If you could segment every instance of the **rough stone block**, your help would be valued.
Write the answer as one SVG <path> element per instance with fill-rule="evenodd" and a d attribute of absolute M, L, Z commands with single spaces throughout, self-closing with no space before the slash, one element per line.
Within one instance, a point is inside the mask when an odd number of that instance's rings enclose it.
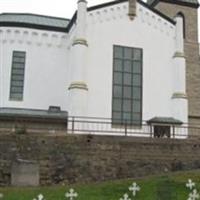
<path fill-rule="evenodd" d="M 14 186 L 38 186 L 39 184 L 39 166 L 37 162 L 31 161 L 22 160 L 18 160 L 14 162 L 13 163 L 11 169 L 11 184 Z"/>

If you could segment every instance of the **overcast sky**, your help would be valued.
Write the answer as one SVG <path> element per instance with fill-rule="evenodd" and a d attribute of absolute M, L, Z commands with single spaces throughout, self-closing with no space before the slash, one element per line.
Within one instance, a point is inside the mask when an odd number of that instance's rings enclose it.
<path fill-rule="evenodd" d="M 0 12 L 24 12 L 42 14 L 56 16 L 68 18 L 70 18 L 73 14 L 77 7 L 77 0 L 0 0 Z M 88 0 L 88 6 L 90 6 L 98 4 L 105 2 L 112 1 L 110 0 Z"/>
<path fill-rule="evenodd" d="M 5 12 L 18 12 L 31 13 L 55 16 L 67 18 L 71 18 L 73 14 L 77 7 L 77 0 L 0 0 L 0 13 Z M 99 4 L 110 1 L 112 0 L 88 0 L 88 6 Z M 199 18 L 199 28 L 200 26 L 200 16 Z M 200 8 L 199 10 L 199 17 L 200 15 Z"/>

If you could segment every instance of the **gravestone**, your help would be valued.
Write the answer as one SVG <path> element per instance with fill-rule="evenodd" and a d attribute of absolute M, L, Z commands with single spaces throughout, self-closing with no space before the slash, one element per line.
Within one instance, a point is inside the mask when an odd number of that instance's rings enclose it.
<path fill-rule="evenodd" d="M 12 186 L 38 186 L 39 184 L 39 165 L 38 163 L 34 161 L 30 161 L 18 159 L 18 160 L 12 163 L 11 174 L 11 182 Z"/>

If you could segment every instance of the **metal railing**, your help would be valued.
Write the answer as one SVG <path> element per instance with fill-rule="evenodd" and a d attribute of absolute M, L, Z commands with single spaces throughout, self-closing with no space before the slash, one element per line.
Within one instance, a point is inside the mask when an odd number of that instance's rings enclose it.
<path fill-rule="evenodd" d="M 32 126 L 30 124 L 26 125 L 26 122 L 20 121 L 17 124 L 15 120 L 12 125 L 10 122 L 6 127 L 4 123 L 0 124 L 0 131 L 1 133 L 5 132 L 9 133 L 11 132 L 20 133 L 27 132 L 25 133 L 48 134 L 75 134 L 112 135 L 126 136 L 145 137 L 149 137 L 154 138 L 158 137 L 176 138 L 188 138 L 196 137 L 200 136 L 200 125 L 196 124 L 184 124 L 180 125 L 160 124 L 148 124 L 145 120 L 138 124 L 134 124 L 124 123 L 122 124 L 113 122 L 112 119 L 107 118 L 85 117 L 68 117 L 68 120 L 66 124 L 62 124 L 62 126 L 56 126 L 52 125 L 47 127 L 37 126 L 36 125 Z M 159 133 L 155 131 L 155 126 L 163 126 L 168 127 L 168 133 L 160 131 Z"/>
<path fill-rule="evenodd" d="M 163 124 L 148 124 L 145 120 L 144 122 L 143 120 L 141 124 L 130 125 L 129 123 L 125 123 L 125 122 L 122 124 L 118 123 L 113 123 L 112 119 L 105 118 L 85 117 L 69 117 L 68 120 L 68 133 L 77 134 L 95 134 L 116 135 L 128 136 L 145 137 L 152 137 L 150 138 L 157 137 L 179 138 L 183 138 L 194 137 L 200 136 L 200 126 L 196 125 L 197 124 L 192 125 L 186 124 L 179 125 Z M 168 133 L 156 133 L 155 130 L 155 126 L 167 126 L 169 129 Z"/>

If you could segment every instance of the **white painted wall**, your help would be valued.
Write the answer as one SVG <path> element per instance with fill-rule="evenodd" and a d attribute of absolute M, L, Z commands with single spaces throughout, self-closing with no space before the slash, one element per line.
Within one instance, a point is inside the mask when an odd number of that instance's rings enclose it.
<path fill-rule="evenodd" d="M 86 64 L 82 66 L 85 73 L 85 79 L 89 89 L 87 105 L 85 116 L 111 118 L 112 114 L 112 82 L 113 60 L 113 45 L 119 45 L 131 47 L 138 47 L 143 49 L 143 120 L 148 120 L 156 116 L 173 117 L 172 107 L 173 81 L 173 56 L 175 52 L 175 26 L 143 6 L 137 3 L 137 16 L 132 22 L 127 15 L 128 11 L 128 3 L 126 2 L 88 12 L 87 16 L 86 37 L 88 44 L 85 60 Z M 76 74 L 72 66 L 72 60 L 76 58 L 71 50 L 71 46 L 75 36 L 76 25 L 74 25 L 69 35 L 60 33 L 19 28 L 1 28 L 0 31 L 0 96 L 0 107 L 12 107 L 42 109 L 48 109 L 49 105 L 61 106 L 62 110 L 69 110 L 68 94 L 69 94 L 68 88 L 72 80 L 72 74 Z M 25 81 L 24 100 L 21 102 L 9 101 L 12 50 L 21 50 L 27 52 L 25 75 Z M 68 114 L 73 115 L 73 110 Z"/>
<path fill-rule="evenodd" d="M 0 44 L 1 48 L 0 55 L 1 64 L 0 65 L 1 71 L 0 76 L 1 86 L 0 91 L 1 95 L 0 107 L 6 107 L 29 108 L 36 109 L 48 109 L 49 105 L 60 106 L 63 110 L 67 110 L 67 88 L 68 84 L 67 80 L 68 72 L 68 62 L 67 35 L 61 33 L 20 28 L 0 28 Z M 24 90 L 24 96 L 23 101 L 13 101 L 9 100 L 12 59 L 12 53 L 14 50 L 25 51 L 26 53 L 25 75 Z"/>
<path fill-rule="evenodd" d="M 143 49 L 143 120 L 147 120 L 156 116 L 171 117 L 171 101 L 173 86 L 172 78 L 173 70 L 173 64 L 172 59 L 175 49 L 175 26 L 159 16 L 138 3 L 137 4 L 137 17 L 132 21 L 127 17 L 128 9 L 128 4 L 127 2 L 93 11 L 90 12 L 88 17 L 87 36 L 89 46 L 88 50 L 87 65 L 87 78 L 89 91 L 88 112 L 88 116 L 94 116 L 110 118 L 111 117 L 112 103 L 112 83 L 113 49 L 113 45 L 119 45 L 131 47 L 138 47 Z"/>

